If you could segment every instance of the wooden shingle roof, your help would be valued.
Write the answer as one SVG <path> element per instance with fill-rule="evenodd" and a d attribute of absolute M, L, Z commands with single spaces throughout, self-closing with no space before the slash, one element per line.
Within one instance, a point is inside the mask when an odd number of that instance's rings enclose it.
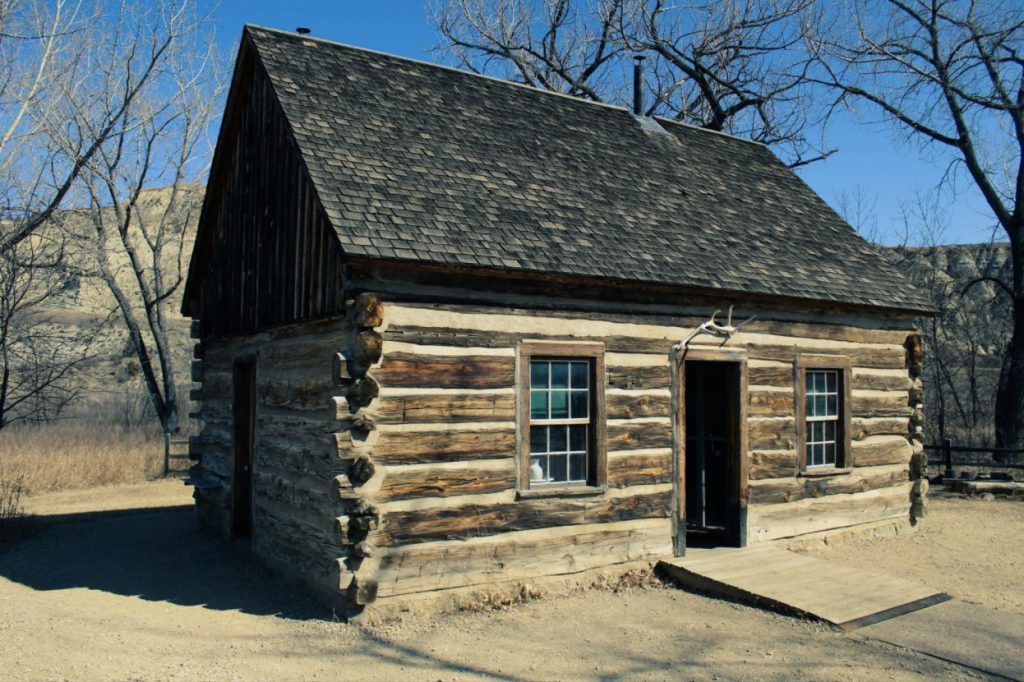
<path fill-rule="evenodd" d="M 906 310 L 927 310 L 928 305 L 911 284 L 763 145 L 659 119 L 640 120 L 627 111 L 456 70 L 259 27 L 246 28 L 291 127 L 317 193 L 346 256 L 645 282 Z"/>

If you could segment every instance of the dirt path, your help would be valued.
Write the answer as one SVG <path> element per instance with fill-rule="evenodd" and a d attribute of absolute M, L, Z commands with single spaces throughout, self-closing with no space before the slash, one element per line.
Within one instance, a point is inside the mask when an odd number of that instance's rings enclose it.
<path fill-rule="evenodd" d="M 178 506 L 189 506 L 193 504 L 192 488 L 187 486 L 179 479 L 167 479 L 145 483 L 72 490 L 25 497 L 24 502 L 25 513 L 38 516 L 56 516 L 120 510 L 139 510 L 149 508 L 164 508 Z"/>
<path fill-rule="evenodd" d="M 154 679 L 358 679 L 362 680 L 707 679 L 972 679 L 970 672 L 912 652 L 841 633 L 824 626 L 662 587 L 621 593 L 595 591 L 534 602 L 502 612 L 470 613 L 368 629 L 337 622 L 315 602 L 264 573 L 241 550 L 199 533 L 187 508 L 90 515 L 83 521 L 65 515 L 0 556 L 0 670 L 5 679 L 149 680 Z"/>

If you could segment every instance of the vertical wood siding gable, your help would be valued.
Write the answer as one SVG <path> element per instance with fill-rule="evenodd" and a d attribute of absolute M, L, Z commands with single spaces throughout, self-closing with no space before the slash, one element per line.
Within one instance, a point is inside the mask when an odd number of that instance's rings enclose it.
<path fill-rule="evenodd" d="M 237 126 L 226 171 L 212 181 L 207 191 L 214 194 L 217 205 L 205 228 L 211 231 L 199 295 L 199 315 L 204 338 L 220 338 L 248 334 L 279 325 L 327 315 L 342 311 L 342 252 L 313 187 L 292 132 L 263 69 L 256 63 L 238 116 L 224 124 Z"/>

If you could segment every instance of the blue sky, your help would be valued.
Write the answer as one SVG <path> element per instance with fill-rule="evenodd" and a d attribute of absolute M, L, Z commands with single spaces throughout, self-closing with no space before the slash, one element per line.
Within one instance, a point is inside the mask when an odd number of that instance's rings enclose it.
<path fill-rule="evenodd" d="M 902 238 L 904 208 L 913 206 L 921 194 L 930 190 L 941 180 L 949 157 L 929 158 L 936 156 L 898 137 L 885 125 L 857 121 L 846 114 L 827 129 L 827 148 L 838 147 L 840 151 L 826 160 L 801 169 L 800 174 L 817 193 L 835 207 L 843 193 L 861 192 L 872 206 L 881 238 L 891 244 Z M 435 40 L 423 0 L 222 0 L 216 11 L 218 40 L 233 57 L 243 24 L 247 22 L 287 30 L 300 26 L 310 27 L 314 36 L 413 58 L 436 62 L 429 51 Z M 942 207 L 938 223 L 945 223 L 940 240 L 947 243 L 983 242 L 990 240 L 994 222 L 978 192 L 966 182 L 961 182 L 959 196 Z"/>

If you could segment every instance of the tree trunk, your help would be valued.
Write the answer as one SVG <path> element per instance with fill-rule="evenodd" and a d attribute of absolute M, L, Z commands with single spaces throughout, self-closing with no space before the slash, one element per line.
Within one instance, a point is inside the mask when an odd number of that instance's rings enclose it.
<path fill-rule="evenodd" d="M 156 326 L 150 327 L 154 337 L 162 372 L 163 384 L 164 414 L 160 418 L 165 433 L 176 435 L 180 433 L 180 424 L 177 385 L 175 381 L 170 347 L 163 318 L 159 315 Z"/>
<path fill-rule="evenodd" d="M 161 393 L 160 384 L 155 371 L 138 321 L 132 309 L 131 302 L 119 284 L 111 267 L 108 253 L 103 249 L 106 242 L 106 236 L 101 222 L 97 222 L 97 255 L 102 277 L 115 300 L 129 334 L 129 337 L 141 370 L 147 391 L 164 433 L 177 433 L 179 429 L 176 400 L 169 403 Z"/>
<path fill-rule="evenodd" d="M 1014 309 L 1014 329 L 1002 364 L 996 398 L 995 415 L 996 447 L 1024 448 L 1024 396 L 1024 297 L 1020 297 L 1015 300 Z"/>
<path fill-rule="evenodd" d="M 1017 230 L 1017 235 L 1010 231 L 1011 243 L 1011 256 L 1013 276 L 1013 331 L 1002 363 L 995 405 L 995 443 L 997 447 L 1024 448 L 1024 240 L 1021 236 L 1024 230 Z"/>
<path fill-rule="evenodd" d="M 164 433 L 168 433 L 172 435 L 178 435 L 180 431 L 180 423 L 178 407 L 176 396 L 169 398 L 165 403 L 165 415 L 161 416 L 161 421 Z"/>

